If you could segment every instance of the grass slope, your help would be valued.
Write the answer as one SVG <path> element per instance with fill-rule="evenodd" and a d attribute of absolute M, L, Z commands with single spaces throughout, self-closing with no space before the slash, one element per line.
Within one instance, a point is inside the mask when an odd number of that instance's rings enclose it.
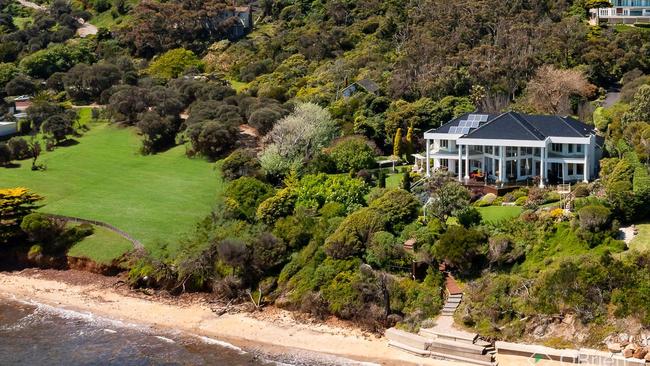
<path fill-rule="evenodd" d="M 638 235 L 634 237 L 634 239 L 630 242 L 629 247 L 632 250 L 636 250 L 641 252 L 645 252 L 650 251 L 650 222 L 645 222 L 647 223 L 636 224 L 638 230 Z"/>
<path fill-rule="evenodd" d="M 125 253 L 133 248 L 132 243 L 119 235 L 105 228 L 96 226 L 95 225 L 93 234 L 85 238 L 71 247 L 68 251 L 68 255 L 76 257 L 85 257 L 101 264 L 110 264 L 112 260 L 118 258 Z"/>
<path fill-rule="evenodd" d="M 509 219 L 514 218 L 519 216 L 523 210 L 520 206 L 487 206 L 477 208 L 485 222 L 496 222 Z"/>
<path fill-rule="evenodd" d="M 39 161 L 47 166 L 47 171 L 32 172 L 28 161 L 23 161 L 20 168 L 0 170 L 0 187 L 24 186 L 46 197 L 45 204 L 41 211 L 103 221 L 111 224 L 129 233 L 155 252 L 159 240 L 173 242 L 182 234 L 190 231 L 195 223 L 209 213 L 216 198 L 222 187 L 221 179 L 210 164 L 203 160 L 186 158 L 184 146 L 179 146 L 163 153 L 152 156 L 142 156 L 138 151 L 141 142 L 132 129 L 121 129 L 104 124 L 96 124 L 79 140 L 79 144 L 43 154 Z"/>

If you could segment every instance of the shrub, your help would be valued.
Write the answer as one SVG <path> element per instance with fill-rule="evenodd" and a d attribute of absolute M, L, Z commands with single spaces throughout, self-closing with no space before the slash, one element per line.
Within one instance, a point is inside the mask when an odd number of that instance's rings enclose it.
<path fill-rule="evenodd" d="M 528 196 L 521 196 L 515 200 L 515 205 L 520 206 L 524 206 L 528 200 Z"/>
<path fill-rule="evenodd" d="M 369 207 L 373 208 L 386 217 L 388 229 L 398 233 L 409 223 L 417 218 L 420 206 L 419 202 L 414 195 L 404 190 L 394 189 L 386 192 L 380 197 L 370 203 Z"/>
<path fill-rule="evenodd" d="M 273 194 L 273 187 L 268 184 L 251 177 L 241 177 L 229 183 L 225 190 L 224 194 L 228 208 L 237 216 L 249 219 L 254 218 L 256 210 L 262 202 Z"/>
<path fill-rule="evenodd" d="M 267 224 L 272 224 L 280 218 L 290 215 L 294 209 L 297 197 L 294 191 L 290 188 L 284 188 L 276 193 L 275 195 L 264 200 L 258 207 L 256 213 L 257 219 Z"/>
<path fill-rule="evenodd" d="M 13 137 L 7 142 L 7 146 L 11 152 L 12 158 L 15 160 L 21 160 L 33 157 L 32 156 L 32 153 L 28 143 L 24 138 L 20 137 Z"/>
<path fill-rule="evenodd" d="M 544 204 L 550 203 L 557 202 L 561 200 L 561 196 L 558 192 L 554 191 L 549 191 L 544 194 Z"/>
<path fill-rule="evenodd" d="M 482 216 L 480 212 L 474 207 L 469 206 L 456 212 L 456 217 L 461 225 L 467 228 L 476 225 L 480 224 L 482 220 Z"/>
<path fill-rule="evenodd" d="M 591 205 L 581 208 L 578 212 L 578 216 L 581 229 L 588 232 L 599 232 L 608 230 L 611 222 L 611 211 L 606 207 L 599 205 Z"/>
<path fill-rule="evenodd" d="M 585 184 L 579 184 L 574 186 L 573 191 L 574 196 L 580 198 L 584 197 L 588 197 L 590 194 L 588 186 Z"/>
<path fill-rule="evenodd" d="M 303 247 L 307 245 L 313 236 L 314 227 L 315 223 L 313 218 L 301 212 L 302 213 L 278 219 L 275 225 L 273 232 L 276 236 L 282 239 L 291 249 L 295 249 Z"/>
<path fill-rule="evenodd" d="M 366 262 L 375 268 L 389 269 L 389 265 L 400 267 L 408 265 L 408 256 L 399 242 L 398 239 L 389 232 L 382 231 L 374 234 L 370 244 L 366 251 L 365 258 Z"/>
<path fill-rule="evenodd" d="M 238 149 L 231 153 L 228 157 L 224 159 L 221 168 L 222 173 L 225 179 L 232 180 L 245 176 L 254 177 L 258 177 L 261 172 L 261 166 L 254 151 L 249 149 Z"/>
<path fill-rule="evenodd" d="M 461 226 L 450 226 L 448 230 L 443 234 L 433 247 L 432 255 L 440 262 L 444 261 L 454 267 L 466 274 L 471 270 L 476 270 L 482 263 L 481 259 L 485 256 L 486 250 L 485 246 L 486 238 L 484 233 L 475 229 L 467 229 Z"/>
<path fill-rule="evenodd" d="M 335 164 L 338 172 L 360 171 L 358 170 L 373 168 L 376 163 L 374 150 L 369 141 L 362 137 L 358 136 L 347 136 L 336 141 L 328 151 L 328 155 L 331 157 Z"/>
<path fill-rule="evenodd" d="M 483 207 L 492 205 L 495 200 L 498 197 L 493 193 L 489 193 L 485 195 L 482 198 L 477 201 L 473 204 L 477 207 Z"/>
<path fill-rule="evenodd" d="M 112 5 L 111 1 L 109 0 L 94 0 L 92 3 L 93 8 L 99 13 L 101 13 L 110 9 L 111 9 Z"/>
<path fill-rule="evenodd" d="M 192 51 L 181 48 L 177 48 L 166 52 L 153 60 L 147 69 L 147 73 L 157 78 L 168 79 L 175 78 L 188 70 L 193 68 L 202 69 L 203 64 Z"/>
<path fill-rule="evenodd" d="M 61 236 L 65 230 L 65 223 L 60 220 L 53 219 L 41 213 L 32 213 L 24 217 L 20 226 L 22 230 L 26 233 L 31 241 L 42 245 L 45 252 L 52 253 L 56 252 L 58 248 L 54 245 Z"/>
<path fill-rule="evenodd" d="M 377 211 L 369 208 L 363 208 L 349 215 L 339 226 L 333 234 L 329 236 L 326 240 L 324 249 L 327 255 L 336 259 L 343 259 L 359 255 L 364 252 L 370 241 L 373 234 L 384 229 L 386 217 Z"/>

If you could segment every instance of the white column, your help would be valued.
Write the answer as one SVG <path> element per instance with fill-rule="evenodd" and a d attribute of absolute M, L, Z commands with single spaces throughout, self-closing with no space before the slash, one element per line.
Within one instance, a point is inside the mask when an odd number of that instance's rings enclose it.
<path fill-rule="evenodd" d="M 457 145 L 458 151 L 458 156 L 457 171 L 458 181 L 461 182 L 462 182 L 463 178 L 461 170 L 462 158 L 462 153 L 463 145 Z"/>
<path fill-rule="evenodd" d="M 567 180 L 568 176 L 568 164 L 565 162 L 563 162 L 562 165 L 562 183 L 563 183 Z"/>
<path fill-rule="evenodd" d="M 428 139 L 426 139 L 426 154 L 425 158 L 426 162 L 426 176 L 429 177 L 430 175 L 430 140 Z"/>
<path fill-rule="evenodd" d="M 584 156 L 584 166 L 583 173 L 584 173 L 583 177 L 583 181 L 586 183 L 589 181 L 590 177 L 589 153 L 590 145 L 585 145 L 583 146 Z"/>
<path fill-rule="evenodd" d="M 546 178 L 546 147 L 543 147 L 539 155 L 540 160 L 539 167 L 540 172 L 539 173 L 539 188 L 544 188 L 544 181 Z"/>
<path fill-rule="evenodd" d="M 469 161 L 469 153 L 470 147 L 471 146 L 467 145 L 465 151 L 465 180 L 468 180 L 470 171 L 469 173 L 470 168 Z"/>
<path fill-rule="evenodd" d="M 505 147 L 500 145 L 499 150 L 499 177 L 498 179 L 503 183 L 505 183 L 506 164 L 505 163 Z"/>

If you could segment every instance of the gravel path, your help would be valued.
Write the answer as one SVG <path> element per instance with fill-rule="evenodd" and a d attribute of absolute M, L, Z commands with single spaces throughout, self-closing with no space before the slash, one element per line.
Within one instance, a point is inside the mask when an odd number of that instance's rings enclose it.
<path fill-rule="evenodd" d="M 626 244 L 628 247 L 629 245 L 636 235 L 636 228 L 633 226 L 628 226 L 626 227 L 621 227 L 619 233 L 621 241 L 622 239 Z"/>

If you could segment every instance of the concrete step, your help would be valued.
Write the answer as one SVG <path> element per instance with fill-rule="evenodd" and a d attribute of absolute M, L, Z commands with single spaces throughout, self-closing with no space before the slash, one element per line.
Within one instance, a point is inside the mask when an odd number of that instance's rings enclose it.
<path fill-rule="evenodd" d="M 462 301 L 462 297 L 450 297 L 445 301 L 448 303 L 460 303 Z"/>
<path fill-rule="evenodd" d="M 445 304 L 442 310 L 456 310 L 458 308 L 458 304 Z"/>
<path fill-rule="evenodd" d="M 431 354 L 431 352 L 427 350 L 424 350 L 404 344 L 400 342 L 394 341 L 389 341 L 388 345 L 390 346 L 388 347 L 393 347 L 414 355 L 425 357 L 429 357 Z"/>
<path fill-rule="evenodd" d="M 427 350 L 430 345 L 431 341 L 429 339 L 413 333 L 407 332 L 394 328 L 390 328 L 386 330 L 385 335 L 388 340 L 402 344 L 415 349 L 423 350 Z"/>
<path fill-rule="evenodd" d="M 459 294 L 451 294 L 446 298 L 450 299 L 454 299 L 459 298 L 457 299 L 462 299 L 463 295 L 462 293 L 457 293 Z"/>
<path fill-rule="evenodd" d="M 437 330 L 433 328 L 421 328 L 419 334 L 424 337 L 432 339 L 442 339 L 455 341 L 460 342 L 467 344 L 474 345 L 478 338 L 478 334 L 474 333 L 469 333 L 457 331 L 448 331 L 442 332 Z M 485 346 L 484 344 L 480 344 L 477 346 Z"/>
<path fill-rule="evenodd" d="M 466 342 L 449 339 L 441 338 L 435 338 L 431 340 L 429 350 L 439 349 L 442 350 L 452 350 L 458 352 L 462 352 L 468 354 L 481 355 L 485 355 L 486 353 L 485 347 L 478 346 L 474 344 Z"/>
<path fill-rule="evenodd" d="M 464 363 L 485 366 L 496 366 L 498 365 L 496 361 L 491 359 L 489 360 L 480 360 L 462 356 L 452 354 L 442 353 L 434 351 L 430 351 L 430 357 L 437 359 L 444 360 L 458 361 Z"/>

